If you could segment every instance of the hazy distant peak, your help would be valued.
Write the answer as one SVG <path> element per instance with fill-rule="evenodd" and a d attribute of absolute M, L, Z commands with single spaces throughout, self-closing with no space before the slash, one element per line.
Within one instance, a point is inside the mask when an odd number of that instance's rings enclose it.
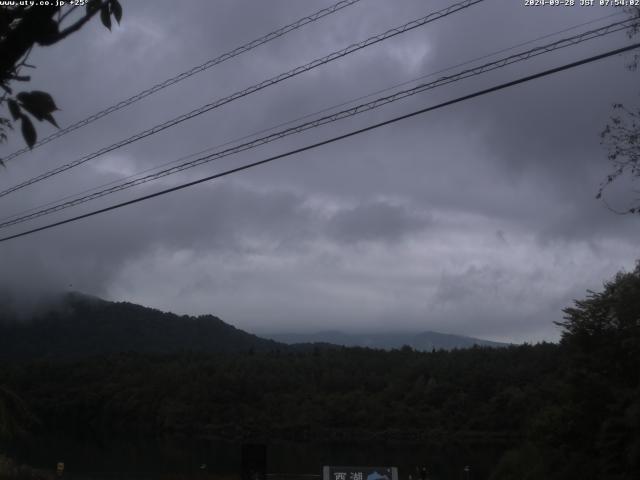
<path fill-rule="evenodd" d="M 430 331 L 418 332 L 397 332 L 371 333 L 367 332 L 361 333 L 347 333 L 333 330 L 310 333 L 285 333 L 266 335 L 267 337 L 287 344 L 308 343 L 327 343 L 351 347 L 352 346 L 365 347 L 389 350 L 402 347 L 406 345 L 418 350 L 425 351 L 444 349 L 449 350 L 459 348 L 469 348 L 474 346 L 503 347 L 508 346 L 508 344 L 471 337 Z"/>

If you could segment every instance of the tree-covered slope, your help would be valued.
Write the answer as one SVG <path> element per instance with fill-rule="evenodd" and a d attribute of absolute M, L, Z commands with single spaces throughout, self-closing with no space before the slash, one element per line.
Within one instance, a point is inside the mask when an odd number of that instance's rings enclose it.
<path fill-rule="evenodd" d="M 68 294 L 54 306 L 25 320 L 13 320 L 4 315 L 4 321 L 0 323 L 0 358 L 58 358 L 81 357 L 122 352 L 161 353 L 170 353 L 182 351 L 196 351 L 216 353 L 224 353 L 254 351 L 269 351 L 286 347 L 274 341 L 263 339 L 238 329 L 211 315 L 194 317 L 177 315 L 125 302 L 118 303 L 78 294 Z"/>

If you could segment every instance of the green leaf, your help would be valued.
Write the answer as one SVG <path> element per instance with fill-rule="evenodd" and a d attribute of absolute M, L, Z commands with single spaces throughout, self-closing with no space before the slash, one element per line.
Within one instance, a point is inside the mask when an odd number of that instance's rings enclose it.
<path fill-rule="evenodd" d="M 20 118 L 21 114 L 19 103 L 12 99 L 7 100 L 9 110 L 14 120 L 18 120 Z"/>
<path fill-rule="evenodd" d="M 33 91 L 29 92 L 22 92 L 17 95 L 17 99 L 25 106 L 30 106 L 40 112 L 46 113 L 50 113 L 58 109 L 51 95 L 42 91 Z"/>
<path fill-rule="evenodd" d="M 28 105 L 22 104 L 22 107 L 39 121 L 43 121 L 45 117 L 44 118 L 45 113 L 43 113 L 37 109 L 30 105 Z M 21 116 L 25 116 L 23 115 L 21 114 Z"/>
<path fill-rule="evenodd" d="M 22 115 L 21 120 L 22 120 L 21 124 L 21 128 L 23 136 L 29 148 L 32 148 L 35 143 L 37 139 L 37 134 L 32 122 L 26 115 Z"/>
<path fill-rule="evenodd" d="M 21 106 L 37 119 L 40 121 L 46 120 L 58 127 L 50 112 L 56 111 L 57 107 L 52 97 L 48 93 L 40 91 L 33 91 L 31 92 L 22 92 L 17 95 L 17 97 L 20 102 Z"/>
<path fill-rule="evenodd" d="M 108 5 L 107 6 L 106 4 L 101 7 L 100 16 L 102 22 L 104 26 L 110 30 L 111 30 L 111 24 L 110 13 Z"/>
<path fill-rule="evenodd" d="M 49 113 L 43 115 L 43 119 L 47 121 L 56 127 L 59 128 L 59 127 L 53 116 Z"/>
<path fill-rule="evenodd" d="M 113 15 L 119 25 L 122 17 L 122 13 L 123 13 L 121 5 L 118 0 L 111 0 L 111 12 Z"/>

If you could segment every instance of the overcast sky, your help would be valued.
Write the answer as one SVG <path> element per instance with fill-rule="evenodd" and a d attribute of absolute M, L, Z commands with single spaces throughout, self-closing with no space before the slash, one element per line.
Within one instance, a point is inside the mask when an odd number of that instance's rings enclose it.
<path fill-rule="evenodd" d="M 611 168 L 598 138 L 616 101 L 638 106 L 638 74 L 624 70 L 628 57 L 618 56 L 433 112 L 286 159 L 119 210 L 0 245 L 0 286 L 30 301 L 45 293 L 70 289 L 186 314 L 212 313 L 241 328 L 257 333 L 338 329 L 347 331 L 430 330 L 519 342 L 558 339 L 561 310 L 623 269 L 631 270 L 639 255 L 640 218 L 613 214 L 594 198 L 600 182 Z M 227 105 L 0 200 L 2 217 L 76 193 L 402 82 L 617 12 L 613 7 L 524 7 L 524 0 L 488 0 L 466 10 L 371 47 Z M 55 117 L 63 127 L 148 87 L 328 5 L 332 0 L 289 0 L 161 1 L 125 0 L 123 22 L 109 33 L 97 19 L 73 36 L 53 47 L 35 49 L 29 61 L 36 65 L 29 88 L 50 91 L 61 109 Z M 365 0 L 191 78 L 8 163 L 0 175 L 0 188 L 5 188 L 178 115 L 338 49 L 451 4 L 453 0 Z M 2 231 L 4 235 L 98 208 L 320 140 L 505 81 L 630 43 L 622 32 L 425 93 L 387 107 L 305 133 L 54 215 Z M 630 184 L 622 182 L 609 198 L 614 205 L 625 208 Z M 22 146 L 21 136 L 15 133 L 0 150 L 5 155 Z M 594 28 L 624 17 L 614 17 L 581 28 Z M 542 44 L 579 32 L 575 30 L 535 43 Z M 53 132 L 53 126 L 37 125 L 40 136 Z"/>

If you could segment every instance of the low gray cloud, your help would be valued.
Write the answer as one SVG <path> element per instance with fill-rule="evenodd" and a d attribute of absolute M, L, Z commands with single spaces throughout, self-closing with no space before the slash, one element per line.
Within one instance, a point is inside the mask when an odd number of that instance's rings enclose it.
<path fill-rule="evenodd" d="M 338 212 L 331 217 L 328 224 L 328 232 L 339 241 L 348 242 L 354 242 L 372 240 L 396 241 L 425 227 L 428 222 L 425 218 L 410 212 L 401 206 L 377 201 Z"/>
<path fill-rule="evenodd" d="M 610 167 L 598 138 L 614 102 L 638 104 L 637 75 L 626 71 L 623 57 L 614 58 L 440 110 L 207 184 L 0 245 L 0 289 L 31 305 L 35 299 L 70 288 L 184 313 L 213 313 L 248 330 L 390 329 L 439 330 L 511 341 L 557 339 L 561 309 L 621 269 L 631 267 L 638 256 L 639 218 L 614 215 L 593 197 Z M 2 217 L 273 126 L 313 112 L 544 35 L 610 14 L 612 9 L 591 8 L 529 9 L 509 0 L 489 1 L 309 72 L 92 161 L 83 166 L 0 199 Z M 56 117 L 63 126 L 324 6 L 330 2 L 193 1 L 179 8 L 165 0 L 127 4 L 122 24 L 110 32 L 94 21 L 68 41 L 34 51 L 31 88 L 51 91 L 61 108 Z M 367 0 L 196 76 L 8 163 L 0 176 L 0 188 L 4 188 L 293 67 L 452 3 L 444 0 L 434 2 Z M 60 219 L 283 152 L 480 89 L 625 44 L 629 40 L 621 33 L 419 95 L 358 117 L 332 124 L 50 217 Z M 0 148 L 6 153 L 22 145 L 19 134 Z M 615 17 L 583 26 L 583 30 L 614 21 Z M 610 198 L 624 203 L 623 187 Z M 567 37 L 576 29 L 538 43 Z M 41 135 L 55 129 L 42 124 Z"/>

